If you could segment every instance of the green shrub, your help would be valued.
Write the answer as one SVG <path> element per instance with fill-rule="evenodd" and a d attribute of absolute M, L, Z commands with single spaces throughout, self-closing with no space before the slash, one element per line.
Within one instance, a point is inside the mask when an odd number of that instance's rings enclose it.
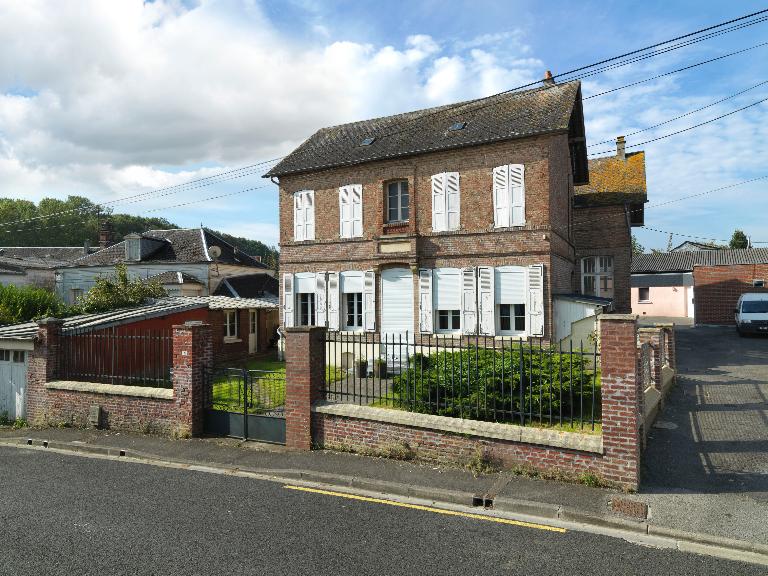
<path fill-rule="evenodd" d="M 11 285 L 0 285 L 0 324 L 10 324 L 29 321 L 50 316 L 63 316 L 68 314 L 67 306 L 52 292 L 46 289 L 29 286 L 19 287 Z"/>
<path fill-rule="evenodd" d="M 560 354 L 552 350 L 527 350 L 503 351 L 466 349 L 454 352 L 438 352 L 427 357 L 416 358 L 416 362 L 409 362 L 410 368 L 393 379 L 393 391 L 403 408 L 410 411 L 457 417 L 461 416 L 484 420 L 498 420 L 499 411 L 532 413 L 534 421 L 541 412 L 543 421 L 549 418 L 550 408 L 555 418 L 562 413 L 564 418 L 570 417 L 571 409 L 577 419 L 583 408 L 584 419 L 591 417 L 593 377 L 595 382 L 595 418 L 599 419 L 600 401 L 600 374 L 589 368 L 589 357 L 578 354 Z"/>
<path fill-rule="evenodd" d="M 125 264 L 118 264 L 115 268 L 115 275 L 110 277 L 101 277 L 97 278 L 93 287 L 74 304 L 73 309 L 80 313 L 95 313 L 104 312 L 120 308 L 128 308 L 138 306 L 144 303 L 147 299 L 168 296 L 162 285 L 156 281 L 149 281 L 138 279 L 130 279 Z"/>

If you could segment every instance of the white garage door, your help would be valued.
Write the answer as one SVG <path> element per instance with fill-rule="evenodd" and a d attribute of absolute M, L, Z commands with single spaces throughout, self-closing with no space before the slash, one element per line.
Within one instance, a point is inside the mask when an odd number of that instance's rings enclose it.
<path fill-rule="evenodd" d="M 28 352 L 21 350 L 0 350 L 0 414 L 11 420 L 26 417 L 26 385 Z"/>

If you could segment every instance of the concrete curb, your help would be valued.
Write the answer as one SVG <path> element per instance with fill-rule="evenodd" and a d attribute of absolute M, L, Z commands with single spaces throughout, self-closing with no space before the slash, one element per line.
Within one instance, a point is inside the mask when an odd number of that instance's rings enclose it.
<path fill-rule="evenodd" d="M 161 458 L 155 455 L 103 446 L 34 439 L 7 437 L 0 439 L 0 446 L 19 448 L 43 449 L 50 448 L 57 451 L 117 459 L 126 459 L 134 462 L 178 467 L 229 474 L 249 474 L 280 482 L 292 480 L 325 485 L 333 488 L 357 490 L 367 492 L 422 500 L 437 504 L 442 503 L 477 508 L 484 508 L 478 501 L 485 505 L 491 496 L 459 491 L 410 485 L 382 480 L 297 469 L 261 469 L 230 466 L 177 459 Z M 545 520 L 551 520 L 670 540 L 674 541 L 678 550 L 768 565 L 768 545 L 740 540 L 730 539 L 702 533 L 693 533 L 651 524 L 647 521 L 630 519 L 608 514 L 600 515 L 567 506 L 503 497 L 494 497 L 489 510 Z M 740 553 L 749 555 L 744 558 Z"/>

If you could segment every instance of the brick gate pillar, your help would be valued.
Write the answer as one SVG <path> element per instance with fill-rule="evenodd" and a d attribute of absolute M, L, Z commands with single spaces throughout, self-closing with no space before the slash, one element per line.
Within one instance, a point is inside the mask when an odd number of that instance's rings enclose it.
<path fill-rule="evenodd" d="M 643 407 L 643 396 L 642 383 L 638 373 L 637 332 L 636 316 L 623 314 L 600 315 L 602 418 L 602 431 L 604 455 L 602 475 L 605 479 L 631 490 L 637 490 L 640 484 Z"/>
<path fill-rule="evenodd" d="M 57 379 L 60 373 L 62 327 L 64 320 L 55 318 L 47 318 L 38 321 L 38 331 L 34 341 L 34 346 L 29 358 L 27 374 L 26 409 L 28 421 L 34 425 L 45 425 L 47 416 L 47 392 L 45 386 L 47 382 Z"/>
<path fill-rule="evenodd" d="M 210 378 L 212 374 L 213 358 L 213 345 L 210 325 L 197 321 L 190 321 L 182 325 L 173 325 L 173 365 L 172 380 L 178 420 L 178 434 L 198 436 L 203 433 L 203 422 L 206 399 L 210 394 Z"/>
<path fill-rule="evenodd" d="M 326 329 L 322 327 L 294 327 L 285 329 L 286 381 L 285 413 L 286 423 L 286 447 L 302 450 L 312 450 L 311 412 L 311 405 L 320 399 L 325 378 L 326 364 L 325 341 Z"/>

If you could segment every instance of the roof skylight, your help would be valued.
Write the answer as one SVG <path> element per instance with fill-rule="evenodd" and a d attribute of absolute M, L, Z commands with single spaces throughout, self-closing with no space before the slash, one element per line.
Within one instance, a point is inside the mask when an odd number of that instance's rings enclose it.
<path fill-rule="evenodd" d="M 363 146 L 369 146 L 375 142 L 376 138 L 377 137 L 370 136 L 372 137 L 367 137 L 363 139 L 360 145 Z"/>
<path fill-rule="evenodd" d="M 450 131 L 457 131 L 462 130 L 466 127 L 467 123 L 465 122 L 455 122 L 447 129 Z"/>

